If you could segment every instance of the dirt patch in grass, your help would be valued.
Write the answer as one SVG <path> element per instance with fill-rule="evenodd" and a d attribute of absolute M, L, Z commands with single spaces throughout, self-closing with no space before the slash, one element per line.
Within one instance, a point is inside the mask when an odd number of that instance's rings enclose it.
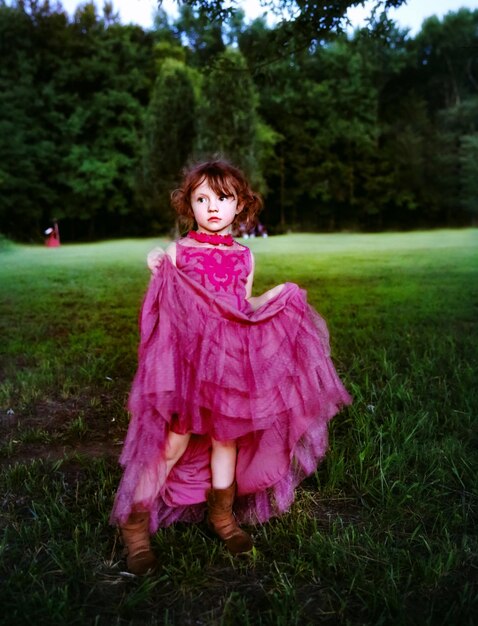
<path fill-rule="evenodd" d="M 118 459 L 121 450 L 121 446 L 113 446 L 108 442 L 78 442 L 77 444 L 71 445 L 45 444 L 24 444 L 19 451 L 0 461 L 0 468 L 18 463 L 27 463 L 38 459 L 49 461 L 67 460 L 79 455 L 95 458 L 101 458 Z"/>
<path fill-rule="evenodd" d="M 87 393 L 73 398 L 42 400 L 17 412 L 11 409 L 0 413 L 0 467 L 42 459 L 50 461 L 66 460 L 78 455 L 94 458 L 118 459 L 120 453 L 127 427 L 128 416 L 115 396 L 102 394 L 93 396 Z M 92 396 L 96 400 L 92 404 Z"/>

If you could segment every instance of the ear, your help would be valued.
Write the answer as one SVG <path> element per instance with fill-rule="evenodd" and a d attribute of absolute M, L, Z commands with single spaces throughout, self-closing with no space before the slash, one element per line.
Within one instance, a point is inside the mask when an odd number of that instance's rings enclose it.
<path fill-rule="evenodd" d="M 244 208 L 245 204 L 245 202 L 240 202 L 242 203 L 238 203 L 238 205 L 236 209 L 236 215 L 240 214 Z"/>

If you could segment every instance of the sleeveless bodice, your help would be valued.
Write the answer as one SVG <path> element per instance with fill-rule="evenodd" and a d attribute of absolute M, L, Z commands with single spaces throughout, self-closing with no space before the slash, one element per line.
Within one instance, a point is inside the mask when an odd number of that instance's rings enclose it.
<path fill-rule="evenodd" d="M 247 247 L 238 245 L 231 248 L 225 248 L 189 245 L 178 240 L 176 250 L 176 266 L 182 271 L 215 295 L 226 301 L 235 308 L 244 312 L 250 310 L 250 306 L 246 299 L 246 288 L 247 278 L 251 270 L 251 254 Z"/>

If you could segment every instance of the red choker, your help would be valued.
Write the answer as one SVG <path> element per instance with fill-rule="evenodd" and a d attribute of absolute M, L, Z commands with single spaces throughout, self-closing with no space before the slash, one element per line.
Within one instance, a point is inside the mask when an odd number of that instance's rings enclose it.
<path fill-rule="evenodd" d="M 224 235 L 214 234 L 209 234 L 201 232 L 195 231 L 189 231 L 187 237 L 195 240 L 202 243 L 206 243 L 214 245 L 221 245 L 232 246 L 234 242 L 233 238 L 231 234 Z"/>

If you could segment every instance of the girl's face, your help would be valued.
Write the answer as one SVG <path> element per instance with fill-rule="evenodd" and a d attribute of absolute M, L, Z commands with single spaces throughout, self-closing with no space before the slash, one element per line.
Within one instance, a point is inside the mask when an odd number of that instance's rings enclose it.
<path fill-rule="evenodd" d="M 229 234 L 236 215 L 240 213 L 243 207 L 239 205 L 237 197 L 234 192 L 230 192 L 218 195 L 210 186 L 208 180 L 204 179 L 191 193 L 191 205 L 195 220 L 198 226 L 198 231 L 210 234 Z"/>

